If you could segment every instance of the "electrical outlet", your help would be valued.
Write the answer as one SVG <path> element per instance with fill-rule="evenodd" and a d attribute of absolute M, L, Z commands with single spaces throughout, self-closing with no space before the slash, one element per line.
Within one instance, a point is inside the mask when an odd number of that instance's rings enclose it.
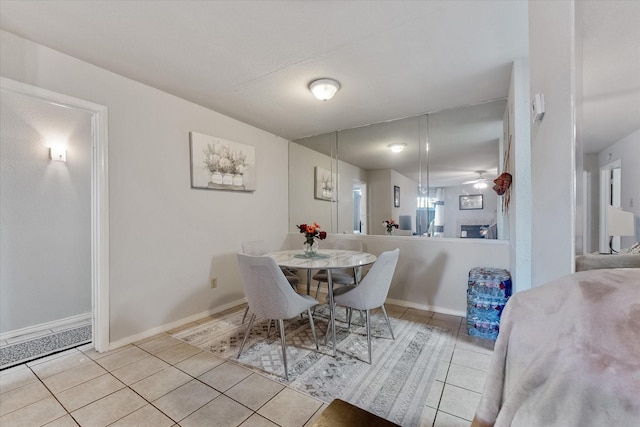
<path fill-rule="evenodd" d="M 217 277 L 214 277 L 210 279 L 210 287 L 213 288 L 217 288 Z"/>

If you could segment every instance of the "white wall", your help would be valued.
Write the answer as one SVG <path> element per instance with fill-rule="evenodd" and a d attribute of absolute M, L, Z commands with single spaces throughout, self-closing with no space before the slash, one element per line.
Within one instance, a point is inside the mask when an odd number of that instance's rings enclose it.
<path fill-rule="evenodd" d="M 575 86 L 574 81 L 575 60 L 574 51 L 574 0 L 550 2 L 546 1 L 529 1 L 530 67 L 530 96 L 542 92 L 545 96 L 546 113 L 542 122 L 533 124 L 531 130 L 532 232 L 532 251 L 531 255 L 532 285 L 536 286 L 570 273 L 574 270 L 574 221 L 575 199 L 574 189 L 575 169 L 574 102 L 573 94 Z"/>
<path fill-rule="evenodd" d="M 398 224 L 400 215 L 411 217 L 411 229 L 415 231 L 417 203 L 417 190 L 418 184 L 411 179 L 391 169 L 391 215 L 388 219 L 394 219 Z M 394 200 L 394 186 L 398 186 L 400 189 L 400 206 L 395 208 Z M 380 228 L 384 233 L 384 227 L 380 223 Z M 371 233 L 374 234 L 385 234 L 383 233 Z M 376 228 L 374 224 L 374 230 Z"/>
<path fill-rule="evenodd" d="M 382 169 L 380 170 L 371 170 L 367 171 L 368 192 L 369 229 L 367 234 L 374 235 L 385 235 L 385 229 L 382 224 L 383 221 L 392 218 L 393 196 L 393 188 L 391 184 L 391 169 Z"/>
<path fill-rule="evenodd" d="M 585 192 L 586 215 L 584 215 L 584 221 L 586 221 L 585 244 L 584 250 L 587 254 L 599 251 L 599 218 L 600 214 L 599 209 L 600 192 L 599 163 L 598 154 L 585 154 L 583 160 L 584 173 L 586 173 Z"/>
<path fill-rule="evenodd" d="M 443 313 L 465 316 L 467 307 L 466 294 L 469 270 L 474 267 L 482 266 L 509 269 L 509 242 L 496 240 L 432 238 L 413 236 L 343 236 L 329 235 L 325 241 L 320 242 L 320 248 L 328 248 L 332 247 L 336 237 L 362 240 L 365 251 L 377 255 L 385 251 L 400 248 L 400 255 L 388 297 L 388 302 L 406 306 L 436 311 Z M 290 233 L 289 242 L 291 248 L 300 248 L 303 240 L 299 234 Z M 304 277 L 300 283 L 306 283 Z"/>
<path fill-rule="evenodd" d="M 366 182 L 366 171 L 348 163 L 338 160 L 338 166 L 339 184 L 338 205 L 337 209 L 338 213 L 337 218 L 337 232 L 344 234 L 353 234 L 354 227 L 353 220 L 354 215 L 353 196 L 353 184 L 355 181 L 360 182 Z"/>
<path fill-rule="evenodd" d="M 109 110 L 110 268 L 110 342 L 122 343 L 136 336 L 187 317 L 223 306 L 243 298 L 235 257 L 243 240 L 265 239 L 272 248 L 279 248 L 284 243 L 287 231 L 288 205 L 287 189 L 288 173 L 286 140 L 202 107 L 2 31 L 0 35 L 0 72 L 2 76 L 106 106 Z M 256 147 L 257 180 L 255 193 L 196 190 L 190 189 L 189 164 L 189 130 L 215 136 Z M 209 277 L 218 277 L 218 289 L 209 288 Z"/>
<path fill-rule="evenodd" d="M 508 133 L 504 139 L 506 145 L 511 137 L 510 169 L 513 177 L 511 190 L 508 217 L 508 226 L 509 240 L 511 244 L 510 258 L 511 262 L 510 271 L 512 275 L 515 292 L 531 288 L 532 272 L 531 266 L 532 234 L 532 210 L 531 195 L 532 191 L 531 172 L 531 143 L 529 81 L 529 62 L 525 58 L 514 61 L 507 105 L 508 119 L 507 127 Z M 503 200 L 498 200 L 501 205 Z"/>
<path fill-rule="evenodd" d="M 335 217 L 332 213 L 332 207 L 335 203 L 328 200 L 316 199 L 314 186 L 315 178 L 315 167 L 320 167 L 328 171 L 332 169 L 330 157 L 296 143 L 290 143 L 289 154 L 289 174 L 298 178 L 289 182 L 289 198 L 291 205 L 289 212 L 289 231 L 294 231 L 297 225 L 316 222 L 321 225 L 323 230 L 330 232 L 336 232 L 334 225 Z"/>
<path fill-rule="evenodd" d="M 490 225 L 496 222 L 497 215 L 498 197 L 494 190 L 489 186 L 483 190 L 475 189 L 470 183 L 469 185 L 453 186 L 444 188 L 444 237 L 453 238 L 460 238 L 460 225 L 465 224 L 477 224 L 477 220 Z M 462 195 L 469 195 L 472 194 L 483 194 L 483 209 L 475 210 L 459 210 L 459 197 Z"/>
<path fill-rule="evenodd" d="M 91 214 L 91 116 L 86 112 L 46 103 L 40 100 L 15 93 L 3 92 L 1 100 L 0 137 L 0 236 L 0 333 L 5 333 L 91 312 Z M 67 162 L 50 161 L 49 148 L 54 143 L 67 148 Z"/>
<path fill-rule="evenodd" d="M 635 219 L 635 237 L 621 237 L 621 248 L 625 248 L 629 247 L 634 243 L 640 240 L 640 129 L 639 129 L 599 153 L 599 166 L 603 166 L 617 160 L 621 160 L 621 208 L 626 211 L 634 213 Z"/>

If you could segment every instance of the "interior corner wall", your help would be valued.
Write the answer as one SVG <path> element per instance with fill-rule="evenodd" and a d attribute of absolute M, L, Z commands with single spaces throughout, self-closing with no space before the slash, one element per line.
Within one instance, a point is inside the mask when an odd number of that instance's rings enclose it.
<path fill-rule="evenodd" d="M 531 268 L 532 211 L 531 198 L 532 189 L 531 178 L 531 143 L 529 81 L 529 61 L 525 59 L 519 59 L 514 61 L 507 105 L 509 122 L 508 127 L 510 135 L 507 136 L 507 143 L 510 137 L 512 145 L 510 157 L 511 169 L 513 173 L 513 182 L 511 192 L 509 216 L 510 263 L 510 270 L 516 292 L 531 288 L 532 273 Z"/>
<path fill-rule="evenodd" d="M 532 275 L 532 286 L 538 286 L 574 271 L 575 193 L 574 75 L 575 66 L 574 43 L 574 15 L 575 1 L 553 2 L 529 1 L 530 91 L 531 100 L 535 94 L 544 94 L 546 111 L 543 120 L 532 124 L 531 133 L 532 228 L 533 232 L 531 257 Z"/>
<path fill-rule="evenodd" d="M 288 210 L 288 153 L 286 140 L 203 107 L 79 60 L 4 31 L 0 31 L 0 74 L 5 77 L 108 107 L 110 254 L 109 282 L 110 322 L 110 343 L 119 343 L 182 319 L 239 301 L 244 297 L 236 261 L 243 240 L 265 239 L 275 250 L 286 243 Z M 190 188 L 189 131 L 195 131 L 256 147 L 256 192 L 197 190 Z M 208 284 L 211 277 L 218 277 L 218 287 L 212 290 Z"/>

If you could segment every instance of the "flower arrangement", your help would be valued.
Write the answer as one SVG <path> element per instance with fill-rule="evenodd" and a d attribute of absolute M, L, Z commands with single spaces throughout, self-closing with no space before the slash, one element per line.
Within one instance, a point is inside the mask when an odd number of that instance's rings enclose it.
<path fill-rule="evenodd" d="M 232 151 L 229 146 L 225 145 L 214 146 L 209 143 L 204 150 L 205 157 L 204 162 L 206 167 L 210 173 L 215 173 L 241 175 L 245 172 L 247 166 L 245 153 Z"/>
<path fill-rule="evenodd" d="M 303 224 L 295 226 L 299 229 L 299 231 L 305 235 L 306 241 L 305 243 L 312 245 L 317 237 L 320 240 L 324 240 L 328 234 L 324 231 L 320 230 L 321 226 L 316 223 L 312 225 Z"/>
<path fill-rule="evenodd" d="M 399 226 L 395 221 L 394 219 L 390 219 L 388 220 L 383 221 L 383 225 L 386 227 L 386 231 L 389 236 L 392 232 L 393 228 L 399 229 Z"/>

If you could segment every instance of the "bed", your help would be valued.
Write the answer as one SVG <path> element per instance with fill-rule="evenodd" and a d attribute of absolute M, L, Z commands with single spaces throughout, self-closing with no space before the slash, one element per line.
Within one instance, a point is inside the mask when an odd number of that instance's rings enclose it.
<path fill-rule="evenodd" d="M 512 296 L 502 314 L 500 330 L 485 387 L 472 427 L 501 426 L 550 426 L 575 427 L 594 426 L 619 427 L 640 425 L 640 269 L 625 268 L 621 269 L 600 269 L 575 273 L 542 286 L 518 293 Z"/>

